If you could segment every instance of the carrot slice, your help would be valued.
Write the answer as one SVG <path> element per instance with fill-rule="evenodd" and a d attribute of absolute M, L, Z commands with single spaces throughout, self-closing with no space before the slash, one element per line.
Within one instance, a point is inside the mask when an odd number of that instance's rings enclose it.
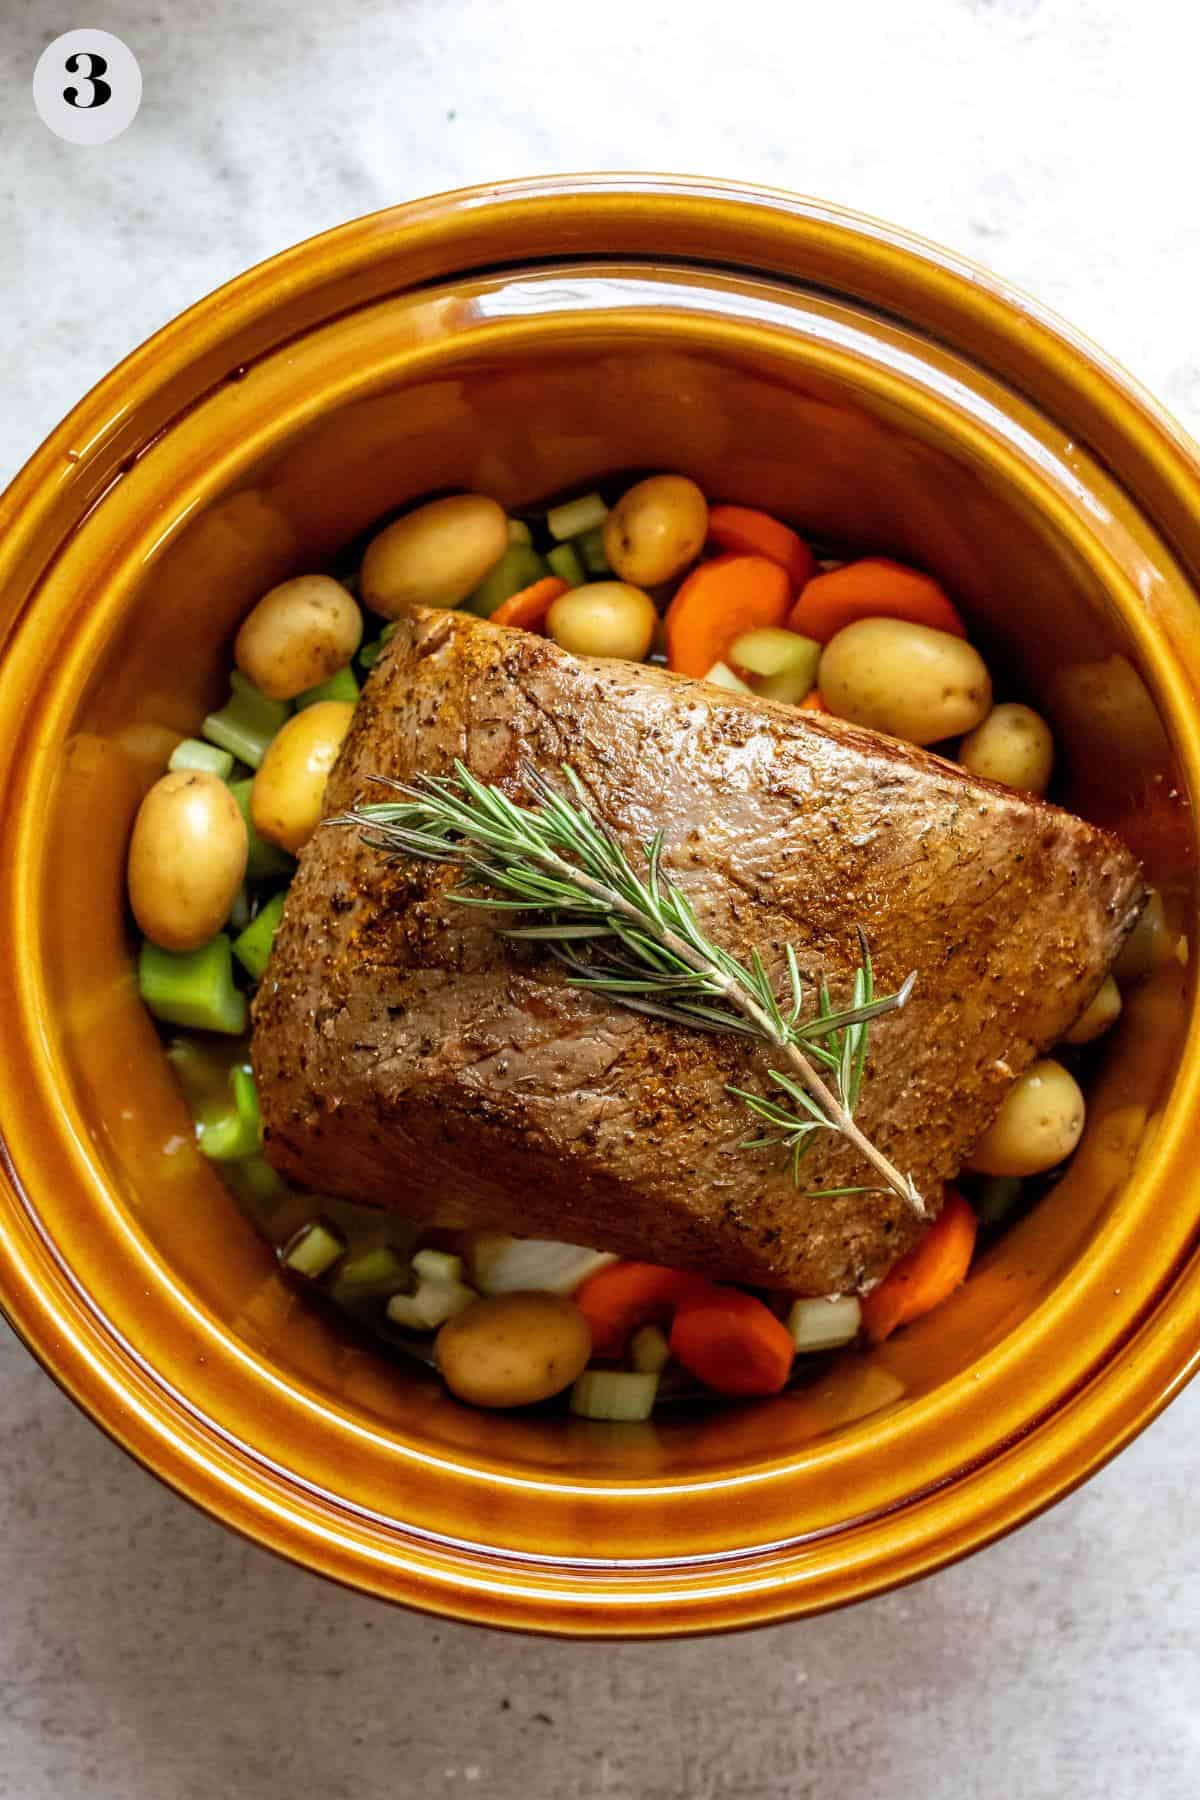
<path fill-rule="evenodd" d="M 490 616 L 491 623 L 530 630 L 539 630 L 543 625 L 550 606 L 563 594 L 570 590 L 570 583 L 557 577 L 549 576 L 540 579 L 503 601 Z"/>
<path fill-rule="evenodd" d="M 672 670 L 699 678 L 706 676 L 734 639 L 753 627 L 782 625 L 791 600 L 791 583 L 783 567 L 763 556 L 728 553 L 698 566 L 680 585 L 666 613 L 665 624 L 668 663 Z"/>
<path fill-rule="evenodd" d="M 604 1356 L 620 1354 L 630 1333 L 644 1324 L 668 1322 L 683 1298 L 689 1294 L 715 1291 L 703 1277 L 646 1262 L 621 1261 L 599 1271 L 582 1284 L 573 1297 L 591 1327 L 594 1353 Z"/>
<path fill-rule="evenodd" d="M 799 709 L 821 714 L 829 715 L 830 710 L 824 701 L 819 689 L 814 687 L 799 704 Z"/>
<path fill-rule="evenodd" d="M 799 592 L 814 575 L 818 566 L 810 548 L 796 532 L 766 513 L 742 506 L 721 504 L 711 507 L 708 517 L 708 540 L 725 550 L 765 556 L 786 569 L 794 589 Z"/>
<path fill-rule="evenodd" d="M 668 1342 L 675 1358 L 712 1391 L 729 1395 L 765 1395 L 779 1392 L 788 1380 L 796 1348 L 791 1334 L 762 1301 L 737 1289 L 713 1287 L 709 1294 L 685 1298 L 677 1309 Z"/>
<path fill-rule="evenodd" d="M 932 1310 L 950 1296 L 964 1280 L 970 1264 L 976 1240 L 977 1224 L 975 1213 L 957 1189 L 947 1185 L 942 1211 L 924 1238 L 892 1268 L 881 1284 L 862 1300 L 862 1321 L 867 1338 L 873 1343 L 882 1343 L 894 1330 Z"/>
<path fill-rule="evenodd" d="M 967 633 L 962 619 L 940 585 L 930 577 L 886 558 L 866 558 L 817 576 L 808 582 L 787 618 L 788 628 L 824 644 L 847 625 L 864 618 L 887 617 L 923 625 L 966 639 Z"/>

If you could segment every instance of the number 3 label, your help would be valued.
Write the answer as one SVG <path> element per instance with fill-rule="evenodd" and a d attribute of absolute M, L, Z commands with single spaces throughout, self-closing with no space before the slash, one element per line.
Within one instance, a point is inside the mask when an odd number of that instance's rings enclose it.
<path fill-rule="evenodd" d="M 102 30 L 78 29 L 59 36 L 42 53 L 35 68 L 32 85 L 34 105 L 44 124 L 57 136 L 76 145 L 99 145 L 112 141 L 130 125 L 139 110 L 142 90 L 141 71 L 134 55 L 122 40 Z"/>
<path fill-rule="evenodd" d="M 113 91 L 110 85 L 102 79 L 108 68 L 108 63 L 103 56 L 93 51 L 71 53 L 66 59 L 65 68 L 73 73 L 82 69 L 88 80 L 88 98 L 80 98 L 78 90 L 73 85 L 64 89 L 63 96 L 68 104 L 77 108 L 88 109 L 106 104 L 112 97 Z"/>

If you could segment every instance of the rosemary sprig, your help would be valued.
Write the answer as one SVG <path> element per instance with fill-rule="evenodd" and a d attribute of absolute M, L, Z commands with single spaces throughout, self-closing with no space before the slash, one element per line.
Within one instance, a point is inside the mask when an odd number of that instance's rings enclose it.
<path fill-rule="evenodd" d="M 475 893 L 453 888 L 448 896 L 460 904 L 532 915 L 507 931 L 512 938 L 542 943 L 564 966 L 573 985 L 611 997 L 628 1008 L 693 1029 L 738 1033 L 773 1047 L 786 1068 L 769 1070 L 777 1095 L 762 1096 L 730 1088 L 769 1129 L 743 1147 L 787 1146 L 797 1184 L 801 1160 L 818 1132 L 835 1131 L 854 1146 L 889 1188 L 923 1217 L 926 1209 L 915 1187 L 860 1130 L 853 1117 L 864 1077 L 870 1021 L 905 1004 L 916 978 L 912 974 L 896 993 L 877 998 L 865 937 L 849 1007 L 835 1012 L 824 980 L 816 988 L 814 1013 L 802 1018 L 806 995 L 795 950 L 787 947 L 788 994 L 781 1000 L 756 949 L 743 965 L 705 934 L 688 897 L 662 866 L 663 834 L 643 846 L 645 873 L 639 874 L 614 836 L 591 812 L 583 785 L 569 765 L 562 772 L 570 794 L 564 794 L 529 766 L 521 772 L 537 806 L 519 806 L 494 785 L 480 782 L 460 760 L 453 776 L 424 776 L 412 783 L 376 778 L 399 798 L 359 806 L 329 822 L 358 829 L 365 842 L 383 853 L 461 867 Z M 817 1198 L 873 1189 L 825 1189 Z"/>

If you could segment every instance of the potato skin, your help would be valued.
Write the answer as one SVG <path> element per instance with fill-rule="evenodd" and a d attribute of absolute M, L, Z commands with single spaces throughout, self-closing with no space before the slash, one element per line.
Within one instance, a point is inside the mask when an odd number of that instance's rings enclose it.
<path fill-rule="evenodd" d="M 675 578 L 700 555 L 708 532 L 708 505 L 702 490 L 689 477 L 667 474 L 647 478 L 633 486 L 622 496 L 605 521 L 603 538 L 606 557 L 618 578 L 639 587 L 650 587 Z"/>
<path fill-rule="evenodd" d="M 234 651 L 236 665 L 261 692 L 274 699 L 289 699 L 331 678 L 349 663 L 361 645 L 363 617 L 351 593 L 331 576 L 317 574 L 297 577 L 269 590 L 246 617 L 238 633 Z"/>
<path fill-rule="evenodd" d="M 1082 1134 L 1086 1113 L 1084 1096 L 1073 1076 L 1058 1062 L 1048 1058 L 1035 1062 L 1020 1076 L 1009 1091 L 997 1117 L 969 1155 L 969 1167 L 987 1175 L 1027 1177 L 1051 1169 L 1073 1153 Z"/>
<path fill-rule="evenodd" d="M 989 674 L 979 654 L 969 643 L 948 633 L 894 619 L 870 617 L 847 626 L 830 640 L 822 654 L 816 681 L 826 705 L 833 714 L 919 745 L 930 744 L 974 730 L 991 710 L 992 692 Z"/>
<path fill-rule="evenodd" d="M 1005 703 L 995 707 L 981 723 L 962 740 L 958 755 L 959 762 L 974 774 L 1020 791 L 1043 795 L 1049 785 L 1054 763 L 1054 741 L 1048 725 L 1033 709 L 1018 703 Z"/>
<path fill-rule="evenodd" d="M 360 572 L 361 591 L 366 606 L 391 620 L 400 617 L 409 606 L 454 608 L 467 598 L 509 547 L 509 518 L 496 501 L 484 495 L 460 494 L 429 502 L 384 528 L 367 546 Z"/>
<path fill-rule="evenodd" d="M 1114 1025 L 1122 1009 L 1122 1001 L 1120 991 L 1113 976 L 1109 974 L 1089 1005 L 1069 1031 L 1065 1033 L 1064 1042 L 1073 1045 L 1082 1045 L 1096 1040 Z"/>
<path fill-rule="evenodd" d="M 127 881 L 130 904 L 143 935 L 164 949 L 177 952 L 196 949 L 222 929 L 245 874 L 249 837 L 236 801 L 227 786 L 212 772 L 181 770 L 163 775 L 144 796 L 135 821 L 128 854 Z"/>
<path fill-rule="evenodd" d="M 268 746 L 251 791 L 251 814 L 256 830 L 265 839 L 295 856 L 320 822 L 325 786 L 355 711 L 351 702 L 322 700 L 289 718 Z"/>
<path fill-rule="evenodd" d="M 559 597 L 549 608 L 546 621 L 549 634 L 562 648 L 578 655 L 623 658 L 641 663 L 649 653 L 658 625 L 658 614 L 649 596 L 633 585 L 618 581 L 602 581 L 582 585 Z"/>
<path fill-rule="evenodd" d="M 514 1292 L 481 1299 L 441 1327 L 436 1342 L 436 1360 L 448 1387 L 457 1397 L 473 1405 L 491 1408 L 517 1407 L 542 1401 L 570 1387 L 589 1361 L 592 1335 L 582 1311 L 567 1298 L 543 1292 Z"/>

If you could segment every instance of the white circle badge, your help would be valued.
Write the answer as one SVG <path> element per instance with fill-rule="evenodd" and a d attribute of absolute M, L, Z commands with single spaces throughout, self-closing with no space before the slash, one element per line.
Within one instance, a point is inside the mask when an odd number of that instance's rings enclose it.
<path fill-rule="evenodd" d="M 99 145 L 115 139 L 131 124 L 139 109 L 142 91 L 141 71 L 137 59 L 121 39 L 103 30 L 80 28 L 62 34 L 47 47 L 38 60 L 32 80 L 33 103 L 44 124 L 61 139 L 80 145 Z"/>

